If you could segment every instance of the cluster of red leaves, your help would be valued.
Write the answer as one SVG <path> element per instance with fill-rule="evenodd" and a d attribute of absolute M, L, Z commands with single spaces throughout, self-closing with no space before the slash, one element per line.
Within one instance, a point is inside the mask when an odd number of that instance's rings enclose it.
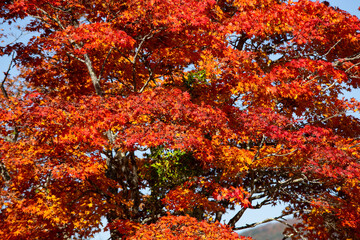
<path fill-rule="evenodd" d="M 199 221 L 194 218 L 187 216 L 177 216 L 167 215 L 169 216 L 162 217 L 157 223 L 144 226 L 137 231 L 135 235 L 128 238 L 131 239 L 164 239 L 162 240 L 171 239 L 178 239 L 182 240 L 189 239 L 193 239 L 197 240 L 204 239 L 214 240 L 221 239 L 228 240 L 237 239 L 252 240 L 248 237 L 240 237 L 235 233 L 231 231 L 228 227 L 217 222 L 213 223 L 209 223 L 205 221 Z"/>
<path fill-rule="evenodd" d="M 200 178 L 195 181 L 191 181 L 187 182 L 180 186 L 175 189 L 171 190 L 162 201 L 165 206 L 168 210 L 173 211 L 177 213 L 185 213 L 194 209 L 198 208 L 205 212 L 209 216 L 219 211 L 224 211 L 224 207 L 217 202 L 209 199 L 208 195 L 217 195 L 216 193 L 220 187 L 219 183 L 210 182 L 202 178 Z M 199 191 L 200 187 L 204 192 Z M 222 199 L 214 199 L 218 201 Z"/>
<path fill-rule="evenodd" d="M 137 230 L 137 229 L 141 228 L 141 225 L 139 223 L 133 222 L 129 220 L 119 219 L 107 224 L 106 228 L 103 230 L 114 230 L 118 231 L 121 235 L 125 236 L 129 236 L 134 235 L 134 234 Z"/>
<path fill-rule="evenodd" d="M 218 189 L 218 192 L 214 192 L 214 198 L 218 201 L 223 200 L 225 199 L 240 205 L 244 208 L 246 208 L 251 207 L 251 203 L 249 201 L 246 196 L 250 196 L 249 195 L 243 188 L 239 187 L 236 188 L 232 187 L 229 189 L 226 188 Z"/>
<path fill-rule="evenodd" d="M 7 239 L 90 237 L 99 230 L 101 217 L 106 216 L 114 238 L 130 234 L 132 239 L 164 238 L 190 239 L 237 239 L 236 235 L 223 225 L 211 222 L 212 218 L 237 203 L 243 208 L 252 207 L 257 196 L 264 196 L 270 205 L 282 200 L 291 204 L 290 209 L 305 221 L 297 226 L 312 238 L 327 239 L 341 234 L 355 239 L 360 237 L 355 231 L 360 228 L 359 184 L 360 180 L 359 145 L 360 120 L 347 112 L 356 112 L 360 106 L 358 100 L 342 98 L 342 93 L 360 86 L 360 20 L 356 17 L 322 3 L 305 0 L 294 1 L 264 0 L 203 1 L 191 0 L 128 0 L 124 1 L 78 0 L 12 0 L 0 4 L 0 17 L 9 22 L 29 17 L 24 29 L 35 34 L 27 43 L 10 43 L 0 49 L 2 55 L 15 53 L 14 60 L 21 72 L 18 78 L 8 78 L 1 82 L 0 113 L 0 237 Z M 161 148 L 167 153 L 180 152 L 174 164 L 158 166 L 164 156 L 152 154 Z M 179 179 L 167 184 L 153 184 L 162 179 L 158 172 L 174 173 Z M 181 215 L 199 216 L 208 221 L 198 221 L 188 216 L 166 216 L 166 212 Z M 136 151 L 147 151 L 151 157 L 134 155 Z M 143 192 L 151 190 L 147 198 Z"/>

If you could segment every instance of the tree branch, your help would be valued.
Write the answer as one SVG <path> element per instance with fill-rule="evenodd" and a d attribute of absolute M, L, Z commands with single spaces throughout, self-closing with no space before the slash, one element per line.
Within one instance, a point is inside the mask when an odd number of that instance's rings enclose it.
<path fill-rule="evenodd" d="M 134 89 L 136 93 L 136 61 L 139 54 L 142 48 L 142 46 L 145 42 L 147 40 L 153 37 L 154 35 L 154 33 L 152 29 L 149 33 L 142 37 L 141 41 L 136 50 L 135 53 L 133 60 L 131 62 L 133 66 L 132 72 L 133 78 Z M 142 90 L 144 88 L 143 86 Z M 149 79 L 148 81 L 150 81 Z"/>
<path fill-rule="evenodd" d="M 4 85 L 9 76 L 12 65 L 14 61 L 15 52 L 12 53 L 12 54 L 10 63 L 7 70 L 4 74 L 5 75 L 4 78 L 1 83 L 0 87 L 3 94 L 6 99 L 9 99 L 9 97 L 5 88 Z M 7 169 L 4 163 L 2 162 L 0 162 L 0 174 L 5 182 L 9 181 L 11 178 Z M 18 131 L 16 126 L 14 130 L 15 134 L 13 138 L 14 139 L 8 139 L 9 141 L 14 142 L 16 141 L 18 136 Z M 7 140 L 7 138 L 4 139 Z"/>
<path fill-rule="evenodd" d="M 283 224 L 292 229 L 293 229 L 293 231 L 297 233 L 298 235 L 299 233 L 300 238 L 303 240 L 308 240 L 302 236 L 299 232 L 293 225 L 289 224 L 286 222 L 282 220 L 277 219 L 274 221 L 276 221 Z M 288 238 L 286 237 L 291 237 L 292 235 L 288 236 L 286 236 L 282 239 Z"/>
<path fill-rule="evenodd" d="M 10 63 L 6 72 L 4 72 L 4 78 L 1 83 L 0 87 L 3 94 L 6 99 L 9 99 L 9 97 L 5 88 L 4 85 L 6 81 L 7 80 L 10 73 L 11 68 L 12 70 L 12 65 L 14 61 L 15 52 L 12 53 L 12 54 Z"/>
<path fill-rule="evenodd" d="M 100 96 L 103 96 L 103 91 L 100 85 L 100 79 L 96 76 L 95 69 L 93 67 L 92 62 L 88 54 L 87 53 L 82 56 L 84 56 L 84 60 L 91 78 L 93 85 L 95 89 L 96 94 Z"/>
<path fill-rule="evenodd" d="M 148 79 L 140 90 L 139 92 L 142 93 L 145 89 L 149 83 L 153 78 L 153 74 L 151 69 L 149 67 L 149 75 Z"/>
<path fill-rule="evenodd" d="M 258 147 L 256 154 L 254 156 L 253 161 L 255 161 L 259 155 L 260 153 L 260 151 L 264 144 L 265 140 L 265 134 L 264 136 L 263 134 L 262 139 L 259 146 Z"/>
<path fill-rule="evenodd" d="M 265 155 L 265 156 L 258 159 L 259 160 L 260 160 L 270 157 L 274 156 L 279 157 L 287 156 L 297 151 L 299 149 L 295 149 L 290 152 L 282 154 L 278 154 L 281 150 L 281 148 L 278 152 Z"/>
<path fill-rule="evenodd" d="M 336 42 L 323 56 L 324 57 L 325 57 L 339 44 L 342 40 L 342 38 Z"/>
<path fill-rule="evenodd" d="M 107 54 L 107 55 L 102 65 L 100 72 L 98 76 L 98 79 L 101 79 L 102 75 L 104 71 L 105 66 L 109 57 L 110 56 L 113 49 L 113 47 L 111 47 L 108 53 Z"/>
<path fill-rule="evenodd" d="M 87 68 L 94 87 L 95 89 L 96 94 L 100 96 L 103 96 L 103 92 L 101 87 L 100 84 L 100 80 L 97 76 L 93 67 L 92 62 L 88 54 L 86 52 L 83 56 L 84 58 L 83 60 L 78 58 L 71 54 L 70 56 L 75 57 L 75 59 L 79 60 L 82 62 L 84 62 Z M 44 10 L 40 8 L 36 8 L 40 11 L 47 17 L 51 20 L 58 24 L 59 27 L 63 30 L 65 30 L 65 28 L 57 16 L 55 19 L 54 17 L 50 16 L 50 14 Z M 73 40 L 69 38 L 70 39 L 68 39 L 71 45 L 75 47 L 75 49 L 79 49 L 81 48 L 79 44 L 78 44 Z"/>
<path fill-rule="evenodd" d="M 243 215 L 247 209 L 248 208 L 243 208 L 239 211 L 238 211 L 234 217 L 230 219 L 230 222 L 229 220 L 228 225 L 234 229 L 236 222 L 239 221 L 239 220 Z"/>
<path fill-rule="evenodd" d="M 79 61 L 83 63 L 85 63 L 85 60 L 82 59 L 69 52 L 66 52 L 66 54 L 70 57 L 72 57 Z"/>
<path fill-rule="evenodd" d="M 292 213 L 286 213 L 274 218 L 268 218 L 262 221 L 250 224 L 246 224 L 245 226 L 233 228 L 234 231 L 239 230 L 241 230 L 254 227 L 259 225 L 273 221 L 280 219 L 282 219 L 286 216 L 288 216 L 294 213 L 296 212 L 294 212 Z"/>

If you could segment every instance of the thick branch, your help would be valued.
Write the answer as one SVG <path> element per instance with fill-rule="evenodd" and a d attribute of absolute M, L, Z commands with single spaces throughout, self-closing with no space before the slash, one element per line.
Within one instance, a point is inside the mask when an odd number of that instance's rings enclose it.
<path fill-rule="evenodd" d="M 100 80 L 97 76 L 94 69 L 92 62 L 88 54 L 86 52 L 83 56 L 84 58 L 83 60 L 76 57 L 70 53 L 66 53 L 70 56 L 75 57 L 75 59 L 79 60 L 82 62 L 84 62 L 87 68 L 97 95 L 102 96 L 103 96 L 103 92 L 102 89 L 100 85 Z M 49 13 L 44 10 L 40 8 L 37 9 L 40 11 L 47 17 L 51 20 L 58 24 L 58 26 L 63 30 L 67 29 L 64 26 L 61 22 L 58 17 L 54 18 Z M 69 38 L 69 41 L 71 45 L 75 47 L 75 49 L 81 49 L 80 45 L 75 42 L 75 41 Z"/>
<path fill-rule="evenodd" d="M 240 220 L 240 219 L 243 215 L 245 212 L 247 208 L 243 208 L 238 212 L 237 213 L 231 220 L 230 218 L 230 220 L 228 224 L 228 225 L 234 229 L 236 222 Z"/>
<path fill-rule="evenodd" d="M 3 94 L 6 99 L 10 98 L 9 97 L 5 88 L 4 85 L 6 81 L 7 80 L 10 73 L 10 71 L 12 67 L 13 61 L 14 63 L 14 58 L 15 52 L 12 53 L 12 54 L 10 63 L 7 70 L 4 74 L 5 75 L 3 81 L 1 83 L 0 87 Z"/>
<path fill-rule="evenodd" d="M 284 219 L 285 216 L 288 216 L 294 213 L 289 214 L 291 213 L 286 213 L 284 214 L 283 214 L 277 217 L 273 218 L 268 218 L 262 221 L 250 224 L 248 224 L 244 226 L 233 228 L 233 230 L 241 230 L 250 228 L 266 223 L 280 219 Z"/>
<path fill-rule="evenodd" d="M 102 96 L 103 96 L 103 92 L 101 87 L 100 84 L 100 79 L 97 77 L 90 58 L 88 55 L 89 54 L 84 54 L 84 60 L 91 78 L 93 85 L 95 89 L 97 95 Z"/>
<path fill-rule="evenodd" d="M 7 170 L 5 165 L 1 162 L 0 163 L 0 174 L 2 177 L 4 181 L 9 181 L 11 178 Z"/>

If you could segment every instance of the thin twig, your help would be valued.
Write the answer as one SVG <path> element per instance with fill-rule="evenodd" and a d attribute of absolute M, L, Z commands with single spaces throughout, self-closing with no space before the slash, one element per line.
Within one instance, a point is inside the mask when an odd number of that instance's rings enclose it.
<path fill-rule="evenodd" d="M 338 81 L 334 81 L 331 85 L 326 88 L 321 90 L 321 92 L 324 92 L 333 87 L 337 82 Z"/>
<path fill-rule="evenodd" d="M 279 154 L 277 153 L 281 151 L 279 150 L 278 152 L 265 155 L 264 157 L 258 159 L 260 160 L 270 157 L 274 156 L 278 157 L 282 157 L 287 156 L 297 151 L 299 149 L 294 149 L 293 151 L 283 154 Z"/>
<path fill-rule="evenodd" d="M 15 53 L 14 51 L 12 54 L 10 63 L 7 70 L 4 74 L 5 74 L 3 81 L 1 83 L 0 87 L 3 94 L 6 99 L 9 99 L 9 97 L 5 88 L 4 85 L 6 81 L 7 80 L 14 61 Z M 2 162 L 0 162 L 0 174 L 5 182 L 11 180 L 10 174 L 9 173 L 4 163 Z M 16 142 L 18 135 L 18 131 L 16 126 L 14 130 L 15 134 L 13 138 L 14 139 L 9 138 L 9 141 L 14 142 Z"/>
<path fill-rule="evenodd" d="M 108 59 L 113 49 L 113 47 L 111 47 L 102 65 L 102 66 L 101 70 L 98 76 L 99 81 L 100 80 L 104 71 L 105 66 Z"/>
<path fill-rule="evenodd" d="M 349 149 L 353 148 L 359 145 L 360 143 L 357 143 L 349 147 Z"/>
<path fill-rule="evenodd" d="M 254 156 L 253 161 L 256 161 L 258 156 L 259 156 L 261 148 L 263 147 L 265 140 L 265 134 L 264 136 L 263 134 L 262 139 L 259 146 L 258 147 L 256 154 Z"/>
<path fill-rule="evenodd" d="M 148 79 L 140 90 L 139 93 L 142 93 L 145 89 L 149 83 L 153 78 L 153 76 L 152 78 L 153 74 L 151 70 L 152 69 L 149 69 L 149 73 L 150 71 Z"/>
<path fill-rule="evenodd" d="M 313 121 L 308 122 L 311 123 L 324 122 L 329 120 L 342 114 L 344 114 L 347 112 L 343 111 L 341 112 L 340 112 L 329 117 L 325 118 L 321 120 Z"/>
<path fill-rule="evenodd" d="M 82 59 L 69 52 L 66 52 L 67 55 L 74 58 L 79 61 L 83 63 L 85 63 L 85 60 Z"/>
<path fill-rule="evenodd" d="M 345 73 L 347 73 L 353 68 L 360 65 L 360 62 L 359 62 L 355 64 L 350 67 L 346 70 L 345 69 Z"/>
<path fill-rule="evenodd" d="M 50 15 L 49 13 L 42 9 L 38 7 L 36 8 L 40 11 L 47 17 L 54 22 L 56 22 L 61 29 L 65 30 L 65 28 L 62 24 L 60 20 L 57 18 L 59 17 L 55 18 L 51 16 Z"/>
<path fill-rule="evenodd" d="M 294 226 L 284 221 L 278 219 L 274 220 L 285 225 L 288 227 L 292 228 L 294 231 L 295 232 L 298 234 L 299 234 L 299 235 L 302 240 L 306 240 L 306 238 L 304 238 Z"/>
<path fill-rule="evenodd" d="M 343 40 L 341 39 L 339 40 L 322 56 L 325 57 L 339 44 L 339 43 Z"/>
<path fill-rule="evenodd" d="M 136 62 L 138 55 L 139 55 L 142 48 L 142 46 L 145 42 L 147 40 L 153 37 L 154 35 L 154 33 L 152 29 L 151 31 L 142 38 L 140 43 L 137 48 L 133 59 L 131 62 L 133 66 L 132 72 L 133 78 L 134 89 L 136 92 Z M 148 81 L 150 81 L 149 79 Z"/>

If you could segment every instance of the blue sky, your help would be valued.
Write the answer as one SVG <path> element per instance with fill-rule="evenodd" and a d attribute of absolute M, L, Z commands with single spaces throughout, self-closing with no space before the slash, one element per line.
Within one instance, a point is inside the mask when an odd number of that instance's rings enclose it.
<path fill-rule="evenodd" d="M 345 10 L 350 13 L 354 15 L 360 16 L 360 13 L 358 9 L 360 6 L 360 1 L 356 0 L 328 0 L 331 6 L 336 6 L 340 8 L 341 9 Z"/>

